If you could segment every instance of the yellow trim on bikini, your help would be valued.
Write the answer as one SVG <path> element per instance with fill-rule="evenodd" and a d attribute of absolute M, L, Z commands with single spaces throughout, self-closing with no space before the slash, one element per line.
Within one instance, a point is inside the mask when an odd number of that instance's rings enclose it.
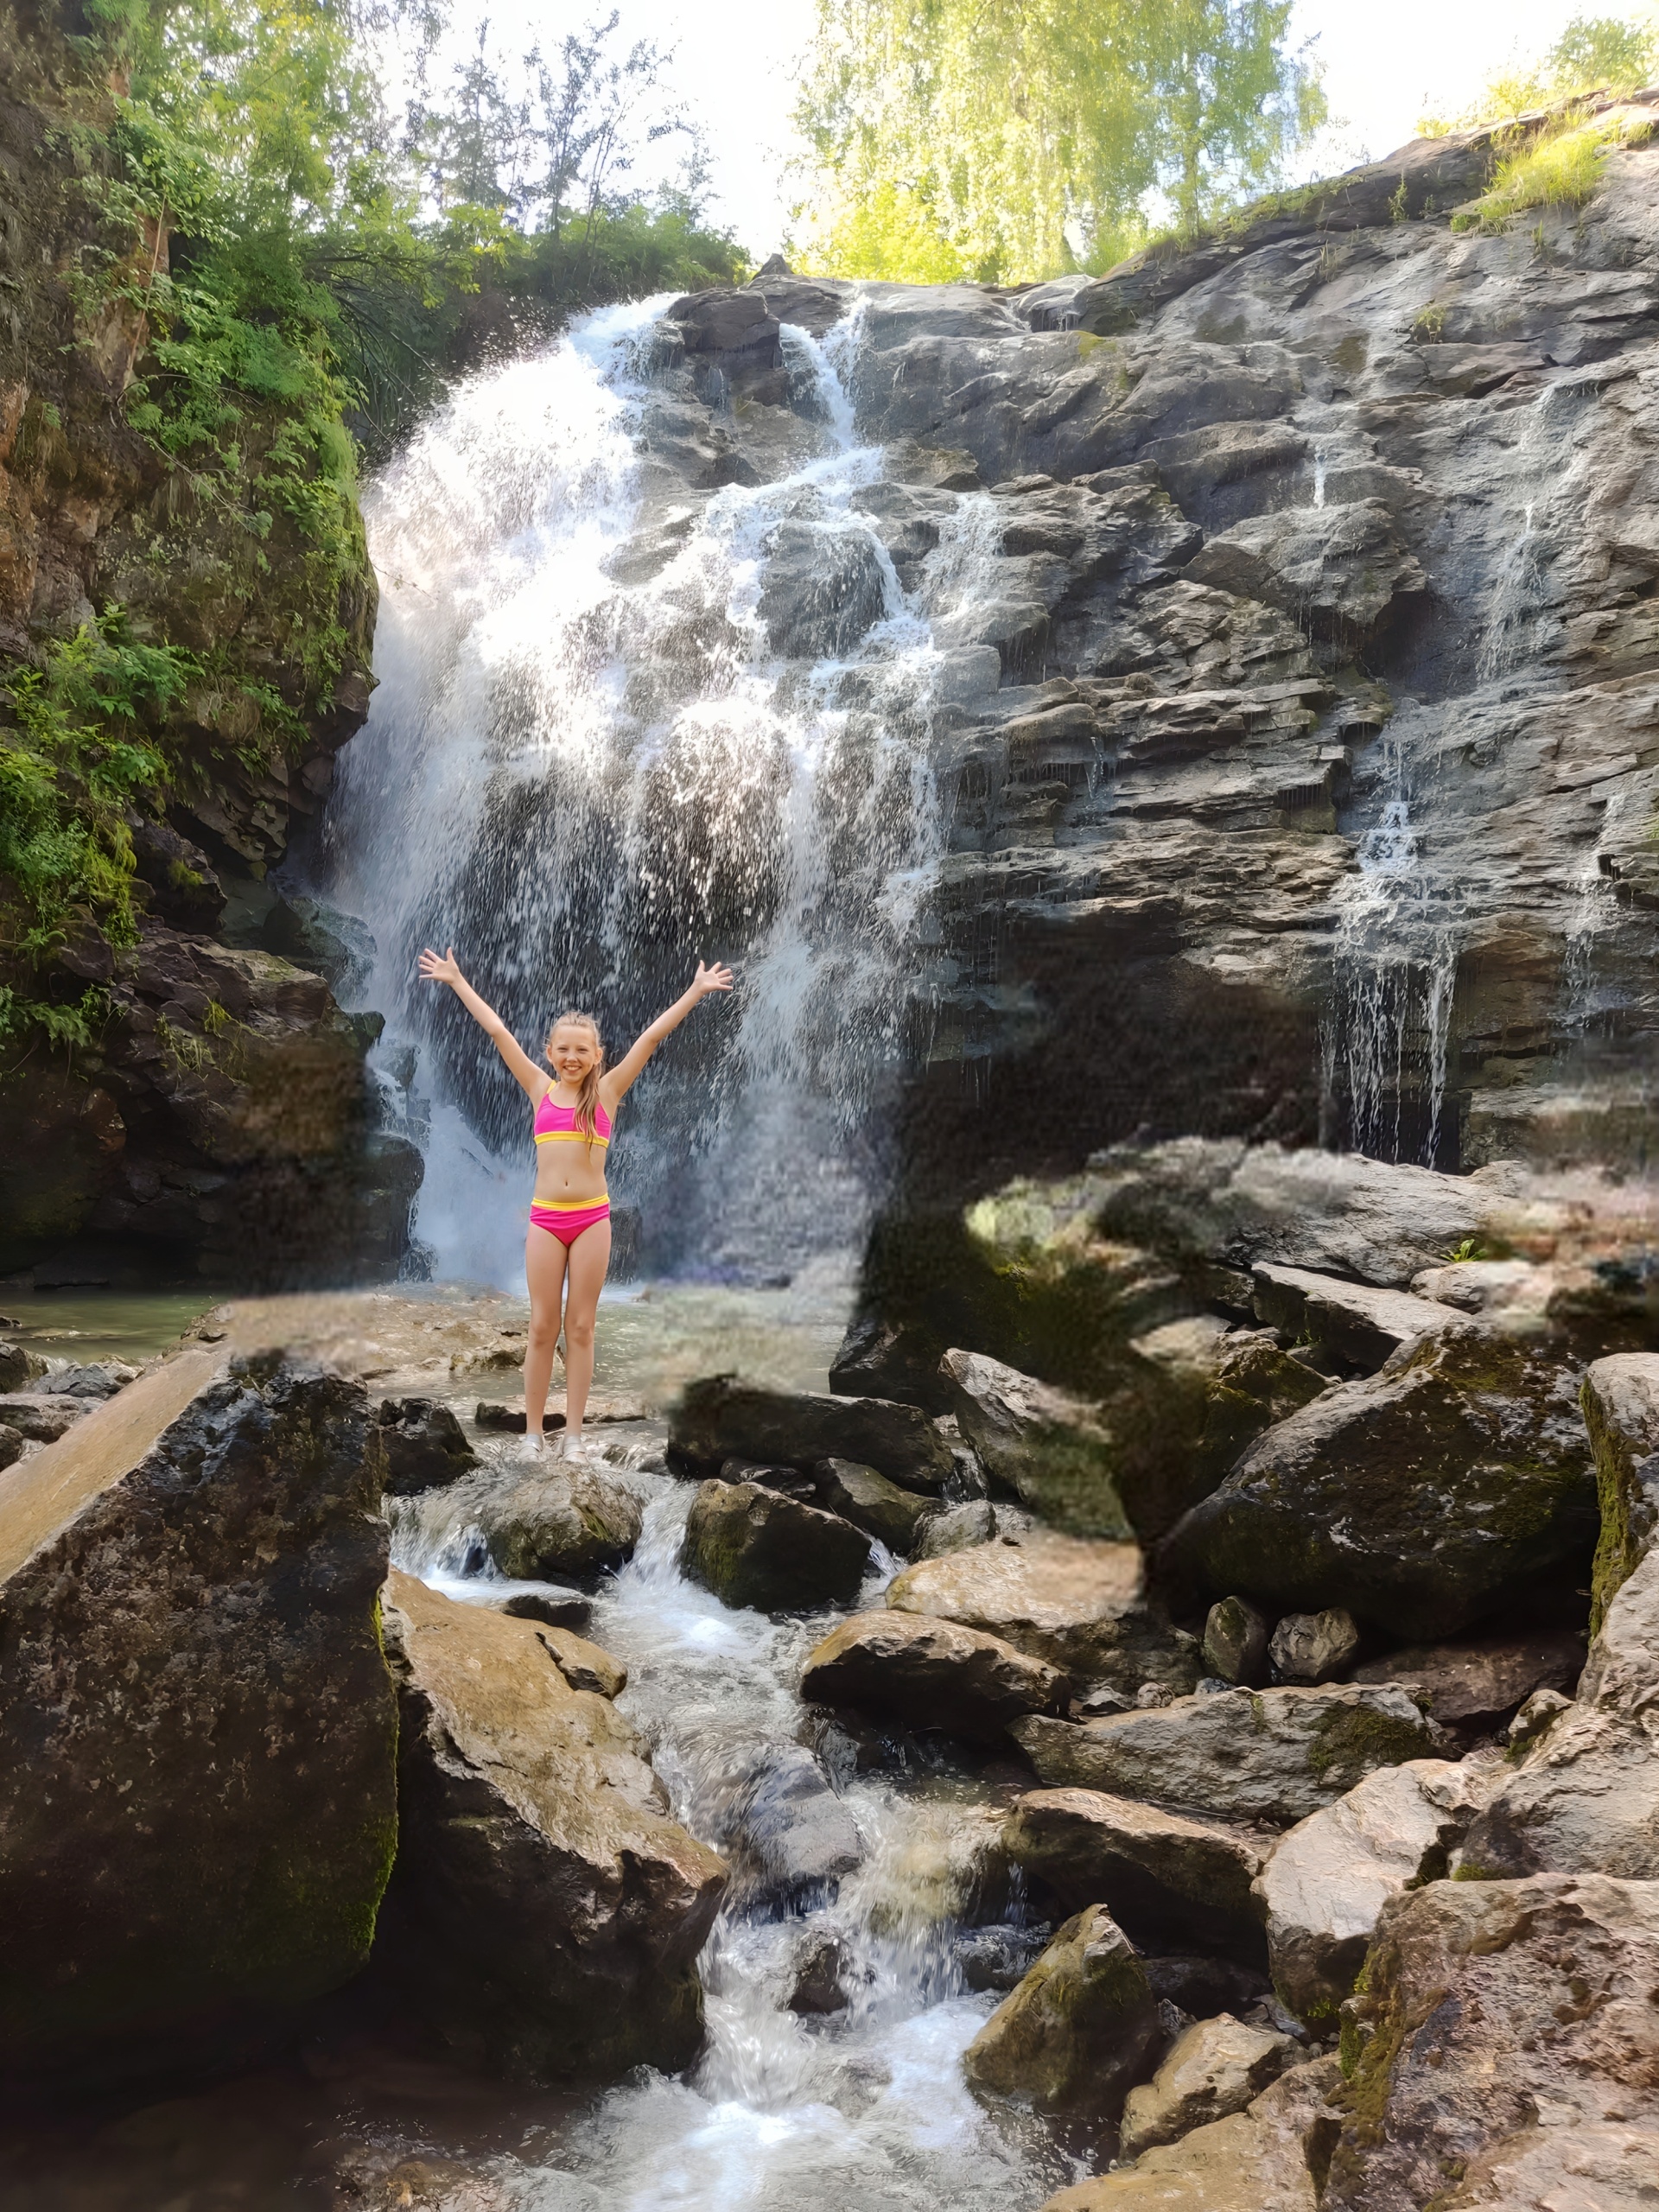
<path fill-rule="evenodd" d="M 608 1148 L 609 1139 L 596 1134 L 590 1139 L 582 1131 L 574 1129 L 538 1132 L 533 1139 L 537 1145 L 546 1142 L 560 1141 L 590 1143 Z"/>
<path fill-rule="evenodd" d="M 539 1208 L 543 1211 L 581 1211 L 608 1204 L 608 1193 L 604 1193 L 598 1196 L 564 1201 L 544 1201 L 538 1198 L 531 1200 L 531 1212 Z"/>

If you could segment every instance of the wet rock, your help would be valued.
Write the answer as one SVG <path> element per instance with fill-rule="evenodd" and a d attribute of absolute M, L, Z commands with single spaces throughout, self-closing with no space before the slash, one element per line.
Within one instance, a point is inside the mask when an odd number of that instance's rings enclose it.
<path fill-rule="evenodd" d="M 449 1483 L 478 1464 L 478 1455 L 470 1446 L 452 1408 L 443 1402 L 423 1396 L 382 1402 L 378 1416 L 386 1455 L 389 1491 L 397 1495 L 411 1495 Z"/>
<path fill-rule="evenodd" d="M 895 1717 L 912 1726 L 939 1728 L 956 1735 L 995 1741 L 1008 1721 L 1022 1714 L 1054 1712 L 1063 1707 L 1070 1693 L 1066 1678 L 1053 1666 L 1020 1652 L 993 1635 L 925 1616 L 880 1611 L 854 1615 L 820 1643 L 809 1656 L 801 1681 L 802 1696 L 810 1702 L 860 1707 Z"/>
<path fill-rule="evenodd" d="M 47 1373 L 47 1361 L 22 1344 L 10 1341 L 0 1341 L 0 1394 L 24 1390 Z"/>
<path fill-rule="evenodd" d="M 1203 1471 L 1199 1494 L 1212 1489 L 1224 1478 L 1243 1452 L 1266 1431 L 1321 1395 L 1330 1386 L 1330 1377 L 1281 1349 L 1272 1331 L 1240 1331 L 1220 1344 L 1216 1369 L 1207 1385 L 1198 1455 Z"/>
<path fill-rule="evenodd" d="M 1539 1688 L 1569 1691 L 1585 1663 L 1583 1639 L 1570 1630 L 1547 1630 L 1527 1636 L 1475 1639 L 1453 1644 L 1408 1647 L 1356 1668 L 1351 1679 L 1363 1682 L 1391 1682 L 1405 1689 L 1442 1725 L 1474 1728 L 1495 1726 Z"/>
<path fill-rule="evenodd" d="M 538 1622 L 537 1633 L 550 1657 L 572 1689 L 613 1699 L 626 1688 L 628 1678 L 626 1668 L 606 1651 L 563 1624 Z M 527 1616 L 511 1613 L 505 1605 L 500 1609 L 505 1617 L 522 1618 Z"/>
<path fill-rule="evenodd" d="M 732 1455 L 810 1467 L 827 1457 L 843 1458 L 868 1466 L 905 1487 L 937 1494 L 952 1467 L 949 1449 L 919 1407 L 884 1400 L 775 1390 L 723 1375 L 688 1383 L 670 1415 L 670 1457 L 692 1473 L 712 1474 Z"/>
<path fill-rule="evenodd" d="M 1224 1483 L 1184 1516 L 1160 1554 L 1167 1573 L 1281 1609 L 1313 1610 L 1340 1605 L 1390 1631 L 1424 1637 L 1451 1634 L 1522 1595 L 1544 1574 L 1580 1576 L 1595 1535 L 1586 1452 L 1573 1412 L 1571 1375 L 1538 1348 L 1469 1325 L 1402 1348 L 1377 1375 L 1332 1389 L 1261 1438 Z"/>
<path fill-rule="evenodd" d="M 946 1351 L 940 1368 L 953 1390 L 953 1406 L 962 1433 L 994 1481 L 1011 1491 L 1052 1525 L 1073 1535 L 1123 1540 L 1134 1535 L 1114 1483 L 1115 1454 L 1112 1440 L 1080 1400 L 983 1355 L 955 1350 Z"/>
<path fill-rule="evenodd" d="M 0 1471 L 14 1465 L 29 1451 L 29 1443 L 19 1431 L 0 1422 Z"/>
<path fill-rule="evenodd" d="M 853 1603 L 869 1561 L 869 1538 L 844 1520 L 753 1483 L 730 1484 L 714 1480 L 701 1485 L 688 1517 L 681 1555 L 682 1569 L 732 1605 L 751 1606 L 762 1611 L 786 1611 Z"/>
<path fill-rule="evenodd" d="M 1060 1669 L 1080 1688 L 1104 1683 L 1133 1695 L 1149 1679 L 1185 1691 L 1198 1677 L 1197 1639 L 1174 1629 L 1143 1593 L 1141 1555 L 1136 1546 L 1055 1536 L 1045 1532 L 972 1548 L 912 1565 L 890 1583 L 885 1601 L 893 1610 L 933 1616 L 984 1631 Z"/>
<path fill-rule="evenodd" d="M 611 2078 L 642 2063 L 672 2071 L 690 2062 L 702 2039 L 702 1994 L 694 1964 L 728 1885 L 725 1865 L 665 1815 L 665 1800 L 631 1729 L 606 1699 L 570 1688 L 536 1625 L 448 1600 L 397 1573 L 387 1583 L 385 1611 L 388 1650 L 399 1677 L 401 1850 L 377 1954 L 418 2016 L 430 2021 L 463 2062 L 532 2079 Z"/>
<path fill-rule="evenodd" d="M 1120 2133 L 1119 2157 L 1131 2160 L 1154 2145 L 1174 2142 L 1195 2128 L 1243 2110 L 1301 2055 L 1293 2038 L 1246 2024 L 1224 2013 L 1195 2024 L 1180 2035 L 1161 2062 L 1151 2082 L 1131 2089 L 1124 2107 Z"/>
<path fill-rule="evenodd" d="M 1040 1879 L 1071 1910 L 1088 1902 L 1103 1902 L 1137 1941 L 1200 1942 L 1260 1957 L 1262 1912 L 1252 1889 L 1273 1840 L 1268 1835 L 1190 1818 L 1135 1801 L 1085 1789 L 1053 1789 L 1031 1792 L 1015 1803 L 1002 1835 L 1008 1859 Z"/>
<path fill-rule="evenodd" d="M 49 1370 L 46 1377 L 52 1394 L 99 1403 L 109 1398 L 137 1377 L 141 1370 L 126 1363 L 112 1361 L 90 1363 L 71 1363 Z"/>
<path fill-rule="evenodd" d="M 526 1619 L 578 1632 L 586 1628 L 592 1617 L 592 1601 L 574 1590 L 569 1594 L 535 1592 L 516 1592 L 496 1602 L 495 1609 L 512 1618 Z"/>
<path fill-rule="evenodd" d="M 1593 1447 L 1601 1510 L 1601 1532 L 1592 1571 L 1592 1630 L 1598 1628 L 1612 1596 L 1659 1536 L 1659 1354 L 1644 1353 L 1615 1356 L 1593 1362 L 1586 1374 L 1581 1394 L 1584 1418 Z"/>
<path fill-rule="evenodd" d="M 1339 1607 L 1318 1613 L 1286 1615 L 1276 1625 L 1268 1646 L 1274 1681 L 1283 1683 L 1319 1684 L 1343 1673 L 1357 1656 L 1362 1639 L 1351 1615 Z"/>
<path fill-rule="evenodd" d="M 1190 579 L 1291 612 L 1323 634 L 1357 643 L 1387 626 L 1404 601 L 1422 594 L 1427 582 L 1423 569 L 1401 540 L 1388 506 L 1376 499 L 1351 504 L 1288 509 L 1253 518 L 1210 538 L 1185 570 Z"/>
<path fill-rule="evenodd" d="M 968 1930 L 957 1941 L 955 1954 L 967 1986 L 976 1991 L 1006 1993 L 1017 1986 L 1053 1933 L 1046 1923 L 1035 1926 L 1002 1923 Z"/>
<path fill-rule="evenodd" d="M 850 2001 L 844 1980 L 851 1961 L 844 1942 L 832 1934 L 805 1931 L 796 1950 L 791 1993 L 785 2001 L 789 2011 L 803 2015 L 826 2016 L 844 2010 Z"/>
<path fill-rule="evenodd" d="M 486 1497 L 477 1508 L 476 1522 L 497 1570 L 508 1579 L 531 1580 L 591 1576 L 617 1568 L 632 1556 L 642 1524 L 641 1509 L 631 1492 L 583 1469 L 563 1466 L 555 1461 L 552 1471 L 522 1481 L 504 1495 Z"/>
<path fill-rule="evenodd" d="M 1409 1294 L 1262 1262 L 1253 1269 L 1253 1308 L 1262 1323 L 1310 1347 L 1313 1353 L 1329 1352 L 1356 1368 L 1375 1372 L 1405 1342 L 1456 1325 L 1454 1310 Z"/>
<path fill-rule="evenodd" d="M 1385 1906 L 1368 1963 L 1365 1992 L 1351 2001 L 1351 2082 L 1341 2101 L 1345 2117 L 1322 2202 L 1348 2212 L 1382 2212 L 1452 2200 L 1449 2187 L 1497 2154 L 1513 2157 L 1518 2139 L 1562 2139 L 1611 2123 L 1651 2133 L 1659 2128 L 1659 2012 L 1650 1996 L 1659 1980 L 1659 1885 L 1550 1873 L 1524 1880 L 1434 1882 Z"/>
<path fill-rule="evenodd" d="M 1294 1826 L 1274 1848 L 1255 1886 L 1265 1917 L 1274 1987 L 1286 2007 L 1306 2022 L 1328 2022 L 1352 1988 L 1384 1904 L 1408 1888 L 1445 1874 L 1450 1853 L 1502 1776 L 1501 1764 L 1417 1759 L 1369 1775 L 1344 1797 Z"/>
<path fill-rule="evenodd" d="M 799 1745 L 771 1742 L 734 1750 L 715 1839 L 737 1861 L 747 1891 L 793 1903 L 814 1896 L 861 1865 L 865 1853 L 856 1824 L 810 1751 Z"/>
<path fill-rule="evenodd" d="M 1043 2212 L 1315 2212 L 1319 2201 L 1313 2171 L 1325 2137 L 1334 2124 L 1330 2101 L 1340 2088 L 1340 2067 L 1333 2056 L 1290 2069 L 1242 2112 L 1194 2129 L 1174 2145 L 1153 2147 L 1129 2166 L 1065 2189 L 1051 2199 Z"/>
<path fill-rule="evenodd" d="M 1224 2010 L 1240 2015 L 1269 1993 L 1265 1974 L 1231 1959 L 1165 1954 L 1146 1957 L 1146 1968 L 1154 1995 L 1194 2018 L 1211 2017 Z"/>
<path fill-rule="evenodd" d="M 6 1426 L 28 1441 L 41 1443 L 54 1442 L 90 1411 L 92 1402 L 53 1393 L 17 1391 L 7 1395 L 0 1409 Z"/>
<path fill-rule="evenodd" d="M 949 1413 L 954 1405 L 950 1387 L 938 1371 L 944 1344 L 922 1331 L 891 1323 L 871 1314 L 856 1317 L 850 1324 L 828 1372 L 832 1394 L 851 1397 L 868 1396 L 918 1405 L 935 1415 Z"/>
<path fill-rule="evenodd" d="M 1237 1686 L 1257 1686 L 1266 1680 L 1269 1632 L 1267 1620 L 1243 1599 L 1230 1596 L 1211 1606 L 1202 1641 L 1202 1662 L 1211 1676 Z"/>
<path fill-rule="evenodd" d="M 936 1510 L 925 1497 L 892 1483 L 872 1469 L 848 1460 L 830 1459 L 816 1466 L 817 1499 L 823 1507 L 883 1542 L 890 1551 L 906 1556 L 914 1549 L 919 1525 Z"/>
<path fill-rule="evenodd" d="M 76 1426 L 8 1474 L 0 1503 L 0 1901 L 10 1931 L 0 2056 L 11 2076 L 98 2082 L 224 2060 L 289 2029 L 296 2005 L 349 1980 L 364 1964 L 396 1836 L 393 1698 L 377 1637 L 376 1601 L 387 1557 L 378 1446 L 361 1388 L 279 1351 L 231 1361 L 206 1350 L 178 1357 L 94 1410 L 75 1401 Z"/>
<path fill-rule="evenodd" d="M 930 1560 L 995 1542 L 1000 1532 L 998 1510 L 988 1498 L 975 1498 L 957 1505 L 938 1508 L 926 1516 L 918 1528 L 910 1555 L 915 1560 Z"/>
<path fill-rule="evenodd" d="M 527 1426 L 523 1396 L 507 1400 L 485 1400 L 476 1402 L 474 1417 L 476 1427 L 489 1432 L 524 1434 Z M 600 1396 L 588 1398 L 584 1414 L 585 1427 L 640 1421 L 648 1417 L 648 1408 L 639 1400 Z M 565 1427 L 566 1415 L 563 1392 L 550 1394 L 544 1410 L 543 1429 L 550 1433 Z M 510 1338 L 502 1348 L 505 1357 L 478 1363 L 518 1365 L 524 1358 L 523 1341 Z"/>
<path fill-rule="evenodd" d="M 1012 1731 L 1048 1787 L 1090 1789 L 1178 1805 L 1200 1814 L 1287 1827 L 1340 1797 L 1374 1769 L 1437 1754 L 1444 1746 L 1444 1733 L 1401 1691 L 1382 1687 L 1337 1685 L 1314 1688 L 1274 1688 L 1184 1698 L 1163 1710 L 1135 1711 L 1082 1724 L 1059 1723 L 1035 1716 L 1013 1724 Z"/>
<path fill-rule="evenodd" d="M 964 2055 L 963 2071 L 972 2088 L 1029 2100 L 1042 2112 L 1082 2112 L 1109 2120 L 1116 2117 L 1129 2088 L 1148 2070 L 1161 2037 L 1156 2006 L 1142 1962 L 1104 1907 L 1095 1905 L 1066 1922 L 1013 1993 L 987 2022 Z"/>
<path fill-rule="evenodd" d="M 722 1463 L 718 1478 L 728 1485 L 752 1482 L 809 1505 L 822 1504 L 818 1476 L 788 1465 L 766 1465 L 734 1457 Z"/>
<path fill-rule="evenodd" d="M 854 525 L 839 529 L 785 520 L 779 524 L 771 540 L 759 607 L 773 652 L 809 661 L 844 657 L 883 614 L 886 583 L 877 550 L 866 529 Z"/>
<path fill-rule="evenodd" d="M 1465 2170 L 1460 2185 L 1442 2200 L 1447 2212 L 1472 2212 L 1476 2207 L 1500 2208 L 1502 2212 L 1562 2212 L 1567 2206 L 1595 2212 L 1647 2212 L 1654 2199 L 1652 2176 L 1659 2167 L 1659 2126 L 1634 2126 L 1617 2121 L 1560 2127 L 1528 2126 L 1478 2154 Z"/>

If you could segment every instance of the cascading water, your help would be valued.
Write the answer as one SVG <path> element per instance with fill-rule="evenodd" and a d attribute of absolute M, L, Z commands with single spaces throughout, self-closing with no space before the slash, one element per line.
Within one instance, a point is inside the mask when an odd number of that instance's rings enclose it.
<path fill-rule="evenodd" d="M 728 1853 L 739 1876 L 699 1965 L 706 1991 L 707 2048 L 686 2078 L 647 2077 L 607 2090 L 556 2138 L 509 2162 L 515 2202 L 531 2212 L 835 2212 L 852 2202 L 871 2212 L 999 2212 L 1036 2202 L 1080 2171 L 1040 2123 L 1005 2110 L 995 2119 L 964 2088 L 960 2056 L 997 1999 L 969 1987 L 966 1961 L 995 1953 L 1015 1972 L 1035 1953 L 1041 1932 L 1021 1926 L 1018 1897 L 988 1901 L 1004 1916 L 989 1928 L 963 1924 L 995 1859 L 977 1852 L 1002 1818 L 983 1786 L 946 1774 L 859 1773 L 825 1753 L 863 1857 L 855 1871 L 790 1904 L 746 1873 L 741 1825 L 745 1789 L 758 1764 L 782 1751 L 798 1759 L 807 1718 L 794 1688 L 806 1651 L 831 1623 L 732 1611 L 680 1574 L 677 1561 L 691 1487 L 645 1468 L 624 1474 L 645 1502 L 645 1524 L 636 1555 L 595 1600 L 591 1635 L 630 1669 L 620 1705 L 649 1745 L 677 1818 Z M 394 1560 L 454 1597 L 478 1599 L 515 1586 L 482 1579 L 465 1486 L 388 1503 L 394 1516 Z M 825 2017 L 802 2017 L 787 2002 L 805 1949 L 833 1943 L 849 2004 Z M 892 1565 L 880 1552 L 861 1602 L 875 1602 Z M 613 1461 L 648 1458 L 646 1449 L 616 1447 Z M 472 1484 L 500 1479 L 489 1466 Z"/>
<path fill-rule="evenodd" d="M 454 942 L 471 977 L 531 1042 L 568 1003 L 594 1007 L 615 1045 L 680 992 L 699 956 L 736 963 L 738 1005 L 702 1009 L 635 1096 L 612 1165 L 617 1200 L 645 1204 L 651 1255 L 657 1262 L 752 1279 L 858 1242 L 871 1176 L 865 1137 L 870 1107 L 916 1042 L 911 942 L 944 830 L 931 759 L 934 694 L 944 659 L 930 625 L 972 592 L 988 500 L 961 499 L 912 601 L 855 497 L 881 477 L 882 451 L 858 442 L 846 375 L 860 340 L 856 311 L 823 340 L 785 329 L 796 443 L 773 481 L 696 492 L 652 456 L 669 429 L 651 373 L 659 300 L 594 315 L 549 351 L 471 379 L 373 487 L 366 509 L 383 593 L 373 712 L 346 755 L 325 829 L 317 888 L 369 925 L 378 951 L 359 995 L 388 1017 L 378 1060 L 391 1107 L 428 1156 L 416 1229 L 437 1273 L 510 1282 L 518 1271 L 527 1174 L 522 1098 L 459 1014 L 412 982 L 420 944 Z"/>

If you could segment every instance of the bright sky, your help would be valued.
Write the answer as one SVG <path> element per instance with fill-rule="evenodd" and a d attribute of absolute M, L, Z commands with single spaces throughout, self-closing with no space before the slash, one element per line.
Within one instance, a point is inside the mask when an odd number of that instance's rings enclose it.
<path fill-rule="evenodd" d="M 1529 57 L 1548 48 L 1573 16 L 1637 12 L 1619 0 L 1391 0 L 1387 9 L 1360 5 L 1356 0 L 1297 0 L 1294 36 L 1313 41 L 1322 60 L 1334 123 L 1313 152 L 1306 174 L 1329 173 L 1389 152 L 1412 137 L 1416 117 L 1427 111 L 1457 111 L 1514 54 Z M 775 250 L 784 237 L 790 202 L 800 194 L 786 171 L 798 149 L 790 122 L 792 67 L 810 37 L 814 0 L 618 0 L 624 32 L 679 48 L 671 80 L 708 131 L 718 222 L 730 225 L 757 262 Z M 565 0 L 499 0 L 488 9 L 493 40 L 510 50 L 538 36 L 545 46 L 601 10 Z"/>

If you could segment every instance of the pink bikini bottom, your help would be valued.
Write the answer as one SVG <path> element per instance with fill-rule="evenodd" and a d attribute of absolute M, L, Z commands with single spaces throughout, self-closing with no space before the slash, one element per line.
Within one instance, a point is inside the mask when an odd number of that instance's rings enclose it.
<path fill-rule="evenodd" d="M 534 1202 L 530 1210 L 530 1224 L 553 1235 L 568 1248 L 588 1228 L 608 1218 L 610 1211 L 608 1198 L 596 1202 Z"/>

